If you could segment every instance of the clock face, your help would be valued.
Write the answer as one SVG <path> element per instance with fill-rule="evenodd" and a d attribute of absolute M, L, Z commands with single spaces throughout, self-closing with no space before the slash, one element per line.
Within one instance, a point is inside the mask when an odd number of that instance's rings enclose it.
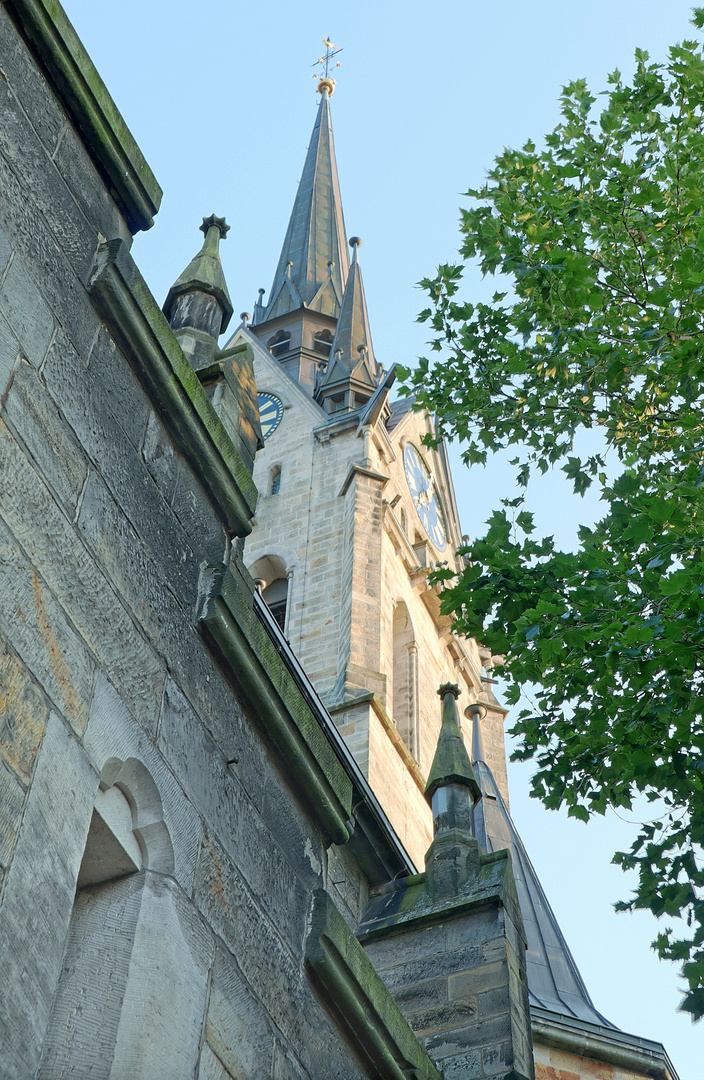
<path fill-rule="evenodd" d="M 422 524 L 429 538 L 438 551 L 445 551 L 447 543 L 442 513 L 437 492 L 429 472 L 416 448 L 409 444 L 403 450 L 403 459 L 406 478 L 411 495 Z"/>
<path fill-rule="evenodd" d="M 258 401 L 262 436 L 265 441 L 276 430 L 280 423 L 283 416 L 283 405 L 280 399 L 276 395 L 265 392 L 258 393 Z"/>

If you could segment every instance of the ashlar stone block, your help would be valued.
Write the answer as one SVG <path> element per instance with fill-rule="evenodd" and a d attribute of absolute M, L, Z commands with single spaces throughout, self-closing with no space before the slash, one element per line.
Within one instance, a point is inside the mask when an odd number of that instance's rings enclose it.
<path fill-rule="evenodd" d="M 0 755 L 10 770 L 25 784 L 30 783 L 34 762 L 40 746 L 49 712 L 45 701 L 37 686 L 32 680 L 26 667 L 10 649 L 4 638 L 0 634 Z M 11 801 L 9 781 L 3 785 L 7 793 L 6 798 Z"/>
<path fill-rule="evenodd" d="M 36 1073 L 60 969 L 73 903 L 75 886 L 99 780 L 78 742 L 55 713 L 49 717 L 20 831 L 6 880 L 0 910 L 0 1034 L 3 1080 L 25 1080 Z"/>

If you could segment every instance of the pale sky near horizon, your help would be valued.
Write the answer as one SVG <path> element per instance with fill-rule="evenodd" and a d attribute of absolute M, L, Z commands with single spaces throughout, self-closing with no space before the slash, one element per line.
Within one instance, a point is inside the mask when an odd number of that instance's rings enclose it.
<path fill-rule="evenodd" d="M 605 88 L 607 73 L 617 66 L 628 76 L 636 45 L 664 60 L 669 44 L 698 34 L 689 23 L 691 4 L 682 0 L 495 0 L 491 5 L 459 0 L 432 5 L 414 0 L 334 0 L 326 5 L 278 0 L 259 5 L 224 0 L 122 0 L 63 0 L 64 6 L 165 192 L 153 230 L 136 238 L 133 253 L 158 302 L 199 247 L 202 215 L 224 214 L 232 228 L 221 252 L 235 311 L 251 311 L 259 286 L 269 290 L 318 104 L 312 70 L 325 34 L 344 48 L 331 107 L 347 232 L 363 237 L 360 255 L 376 356 L 383 364 L 408 363 L 424 351 L 427 331 L 414 320 L 425 301 L 415 283 L 456 254 L 461 193 L 478 184 L 502 147 L 539 139 L 557 123 L 560 86 L 575 78 L 586 77 L 593 92 Z M 530 766 L 511 766 L 512 809 L 516 823 L 597 1008 L 625 1031 L 664 1042 L 681 1080 L 704 1080 L 704 1027 L 675 1012 L 678 1000 L 676 968 L 657 961 L 648 944 L 661 928 L 647 913 L 615 916 L 611 904 L 628 893 L 628 879 L 608 862 L 615 847 L 629 847 L 630 827 L 614 816 L 585 826 L 548 812 L 526 797 Z M 465 470 L 456 463 L 454 477 L 463 530 L 476 535 L 501 496 L 513 494 L 505 469 Z M 540 527 L 570 545 L 579 522 L 591 519 L 599 508 L 571 500 L 551 477 L 532 496 Z M 484 287 L 469 274 L 467 295 Z"/>

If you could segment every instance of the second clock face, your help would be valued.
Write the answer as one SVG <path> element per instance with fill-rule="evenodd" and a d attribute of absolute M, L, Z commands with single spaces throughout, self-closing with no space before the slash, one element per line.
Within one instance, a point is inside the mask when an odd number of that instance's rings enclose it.
<path fill-rule="evenodd" d="M 262 437 L 265 440 L 272 435 L 279 425 L 283 416 L 283 405 L 281 401 L 276 395 L 266 392 L 262 392 L 258 394 L 258 400 Z"/>
<path fill-rule="evenodd" d="M 419 453 L 414 446 L 407 444 L 403 452 L 403 459 L 406 478 L 411 495 L 422 524 L 429 538 L 438 551 L 444 551 L 447 544 L 442 512 L 437 492 L 429 472 Z"/>

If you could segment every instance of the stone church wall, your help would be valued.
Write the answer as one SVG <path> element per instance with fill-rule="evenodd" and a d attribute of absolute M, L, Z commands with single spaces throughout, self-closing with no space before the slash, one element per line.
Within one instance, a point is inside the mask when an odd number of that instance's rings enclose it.
<path fill-rule="evenodd" d="M 303 960 L 313 898 L 325 886 L 351 921 L 358 920 L 366 883 L 348 852 L 329 853 L 322 835 L 200 632 L 197 615 L 204 567 L 221 565 L 231 550 L 222 515 L 164 424 L 94 305 L 90 276 L 104 239 L 130 240 L 130 231 L 70 118 L 2 4 L 0 10 L 3 115 L 0 128 L 0 853 L 0 1073 L 7 1080 L 74 1075 L 182 1078 L 369 1076 L 312 988 Z M 96 812 L 108 801 L 117 817 Z M 90 63 L 76 46 L 79 64 Z"/>
<path fill-rule="evenodd" d="M 313 431 L 324 423 L 324 416 L 306 394 L 257 343 L 255 365 L 258 389 L 279 395 L 285 404 L 284 417 L 257 457 L 253 474 L 262 493 L 253 534 L 245 543 L 245 562 L 256 575 L 261 560 L 273 557 L 290 573 L 286 635 L 321 695 L 330 703 L 368 690 L 376 695 L 378 705 L 397 728 L 408 753 L 370 705 L 336 714 L 341 732 L 389 814 L 393 825 L 419 869 L 431 838 L 431 818 L 421 790 L 435 750 L 439 728 L 437 688 L 441 682 L 459 680 L 464 688 L 462 707 L 483 691 L 481 663 L 475 641 L 464 642 L 466 658 L 460 671 L 448 648 L 449 622 L 430 610 L 423 595 L 429 591 L 412 546 L 420 537 L 421 527 L 405 478 L 402 449 L 407 440 L 420 447 L 429 422 L 421 414 L 406 414 L 401 433 L 392 431 L 395 460 L 371 444 L 366 465 L 378 479 L 357 472 L 350 478 L 350 467 L 363 465 L 365 446 L 356 418 L 321 440 Z M 394 700 L 394 611 L 405 604 L 416 649 L 417 744 L 403 728 L 398 700 Z M 491 766 L 507 798 L 506 763 L 502 711 L 496 708 L 483 722 L 484 741 Z M 388 514 L 405 523 L 409 558 L 403 558 L 388 528 Z M 277 494 L 268 494 L 271 472 L 281 466 L 281 482 Z M 467 742 L 471 742 L 471 722 L 463 720 Z"/>

